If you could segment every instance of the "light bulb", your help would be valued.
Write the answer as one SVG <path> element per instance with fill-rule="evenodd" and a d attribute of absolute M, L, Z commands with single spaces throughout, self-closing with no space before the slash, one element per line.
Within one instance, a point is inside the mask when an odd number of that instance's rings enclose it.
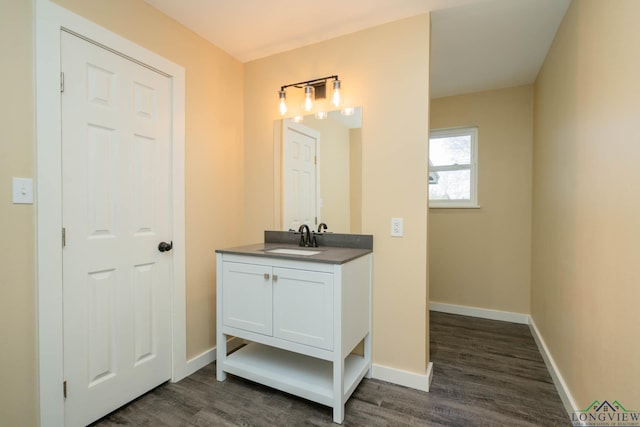
<path fill-rule="evenodd" d="M 323 111 L 320 111 L 316 113 L 315 116 L 317 119 L 322 120 L 326 119 L 328 117 L 328 113 Z"/>
<path fill-rule="evenodd" d="M 293 120 L 294 123 L 302 123 L 303 121 L 303 116 L 299 115 L 295 116 L 294 116 L 292 120 Z"/>
<path fill-rule="evenodd" d="M 313 107 L 313 99 L 314 89 L 312 86 L 306 85 L 304 88 L 305 98 L 304 103 L 304 107 L 305 111 L 310 111 Z"/>
<path fill-rule="evenodd" d="M 285 115 L 287 111 L 286 98 L 286 93 L 284 89 L 283 89 L 279 91 L 279 110 L 281 115 Z"/>
<path fill-rule="evenodd" d="M 354 114 L 355 113 L 355 109 L 352 107 L 347 107 L 342 110 L 341 111 L 342 115 L 346 116 L 350 116 Z"/>
<path fill-rule="evenodd" d="M 341 101 L 341 97 L 340 90 L 341 84 L 340 80 L 335 79 L 333 82 L 333 89 L 332 104 L 337 107 L 339 106 Z"/>

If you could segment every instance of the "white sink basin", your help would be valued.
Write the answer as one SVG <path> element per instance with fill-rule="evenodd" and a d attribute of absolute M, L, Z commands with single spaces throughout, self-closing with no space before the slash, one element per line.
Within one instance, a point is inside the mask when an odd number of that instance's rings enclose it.
<path fill-rule="evenodd" d="M 321 253 L 321 251 L 308 250 L 304 249 L 279 248 L 275 248 L 277 249 L 265 250 L 266 253 L 280 254 L 293 255 L 309 256 Z"/>

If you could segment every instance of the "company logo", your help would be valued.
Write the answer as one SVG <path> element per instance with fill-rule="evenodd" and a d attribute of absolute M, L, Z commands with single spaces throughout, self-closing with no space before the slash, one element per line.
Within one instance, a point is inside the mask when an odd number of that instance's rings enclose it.
<path fill-rule="evenodd" d="M 620 402 L 616 400 L 611 403 L 606 400 L 602 402 L 595 400 L 586 409 L 577 411 L 572 414 L 571 419 L 574 426 L 596 426 L 600 427 L 611 426 L 628 426 L 626 427 L 640 426 L 640 411 L 626 409 Z"/>

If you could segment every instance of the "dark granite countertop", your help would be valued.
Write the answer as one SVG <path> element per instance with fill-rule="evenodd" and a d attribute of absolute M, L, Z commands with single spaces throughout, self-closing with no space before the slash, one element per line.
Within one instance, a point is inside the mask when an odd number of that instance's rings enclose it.
<path fill-rule="evenodd" d="M 345 263 L 373 252 L 373 235 L 362 235 L 329 233 L 315 234 L 320 247 L 299 247 L 298 242 L 301 234 L 291 232 L 265 231 L 265 242 L 261 243 L 215 250 L 218 253 L 244 255 L 259 257 L 265 257 L 322 263 L 339 264 Z M 275 249 L 298 250 L 320 252 L 312 255 L 303 255 L 280 253 L 273 253 L 267 252 Z"/>

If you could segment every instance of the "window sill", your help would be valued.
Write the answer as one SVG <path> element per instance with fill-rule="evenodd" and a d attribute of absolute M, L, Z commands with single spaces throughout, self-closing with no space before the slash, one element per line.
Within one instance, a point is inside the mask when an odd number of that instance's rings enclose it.
<path fill-rule="evenodd" d="M 479 205 L 439 205 L 441 204 L 436 205 L 430 204 L 428 209 L 479 209 L 482 207 Z"/>

